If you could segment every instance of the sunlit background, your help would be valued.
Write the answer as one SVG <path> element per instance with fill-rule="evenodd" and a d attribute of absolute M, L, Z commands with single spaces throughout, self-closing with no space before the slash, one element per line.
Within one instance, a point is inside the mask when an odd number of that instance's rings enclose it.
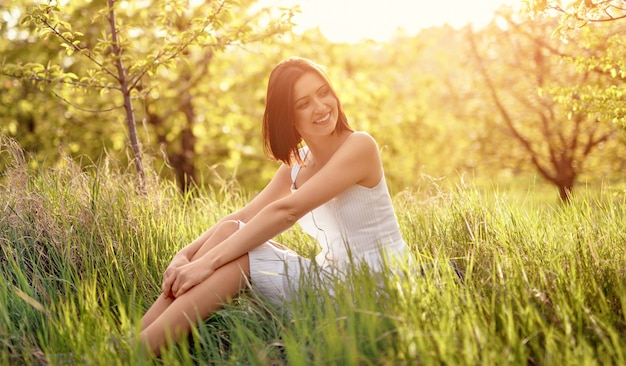
<path fill-rule="evenodd" d="M 318 27 L 329 40 L 337 42 L 354 42 L 366 39 L 385 41 L 401 30 L 409 34 L 415 34 L 421 29 L 428 27 L 446 24 L 456 27 L 460 27 L 470 23 L 478 27 L 487 23 L 493 16 L 495 10 L 503 5 L 520 6 L 522 0 L 451 0 L 445 1 L 405 0 L 367 1 L 357 0 L 318 0 L 314 1 L 292 0 L 265 0 L 269 4 L 275 4 L 279 6 L 290 6 L 299 5 L 302 12 L 294 18 L 298 26 L 295 31 Z"/>
<path fill-rule="evenodd" d="M 427 176 L 455 180 L 470 176 L 478 184 L 516 185 L 522 190 L 538 181 L 548 187 L 557 186 L 561 198 L 576 184 L 610 180 L 626 167 L 626 151 L 620 144 L 617 126 L 624 125 L 622 90 L 605 88 L 625 78 L 623 36 L 619 21 L 576 30 L 568 43 L 554 33 L 566 23 L 557 14 L 530 13 L 523 8 L 539 4 L 541 0 L 451 0 L 445 1 L 373 0 L 120 0 L 115 2 L 125 64 L 141 81 L 132 84 L 138 130 L 134 136 L 149 150 L 164 179 L 175 179 L 183 191 L 197 182 L 221 184 L 221 177 L 229 176 L 248 191 L 260 190 L 275 170 L 264 154 L 259 126 L 263 111 L 267 74 L 281 59 L 295 55 L 310 58 L 327 67 L 353 128 L 370 132 L 384 148 L 390 191 L 395 192 L 418 187 Z M 30 161 L 33 168 L 56 161 L 64 155 L 98 157 L 105 148 L 109 156 L 126 160 L 128 137 L 115 70 L 108 53 L 110 25 L 102 16 L 107 4 L 90 0 L 58 0 L 56 7 L 40 9 L 27 4 L 43 3 L 39 0 L 5 0 L 0 10 L 0 70 L 0 102 L 0 132 L 15 138 L 37 158 Z M 89 48 L 102 54 L 95 58 L 80 56 Z M 601 8 L 587 10 L 592 17 L 607 13 Z M 615 9 L 621 9 L 622 0 L 613 0 Z M 572 55 L 575 59 L 558 59 L 556 55 Z M 576 12 L 573 25 L 581 17 L 579 5 Z M 59 22 L 53 33 L 45 27 Z"/>

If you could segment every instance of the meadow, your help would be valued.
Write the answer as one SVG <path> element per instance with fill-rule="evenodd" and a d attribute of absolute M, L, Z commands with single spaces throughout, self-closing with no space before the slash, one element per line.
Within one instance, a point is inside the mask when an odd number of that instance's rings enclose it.
<path fill-rule="evenodd" d="M 242 206 L 249 195 L 233 182 L 224 181 L 222 185 L 181 194 L 176 187 L 149 174 L 147 195 L 136 192 L 134 175 L 104 160 L 84 169 L 69 158 L 54 168 L 31 169 L 19 146 L 5 141 L 0 156 L 8 166 L 0 178 L 0 365 L 193 365 L 197 364 L 302 365 L 626 365 L 626 191 L 609 185 L 576 191 L 570 204 L 563 204 L 527 188 L 513 192 L 477 188 L 470 183 L 448 184 L 426 179 L 417 188 L 393 194 L 400 226 L 417 262 L 424 264 L 424 273 L 409 272 L 405 278 L 389 278 L 379 287 L 366 271 L 355 270 L 348 281 L 338 283 L 335 297 L 314 286 L 300 292 L 297 302 L 286 304 L 282 312 L 248 291 L 205 322 L 181 344 L 168 350 L 158 359 L 144 357 L 135 341 L 140 317 L 158 294 L 161 273 L 174 253 L 226 213 Z M 278 240 L 305 253 L 311 244 L 298 229 L 283 233 Z M 452 259 L 465 274 L 461 281 L 448 264 Z"/>

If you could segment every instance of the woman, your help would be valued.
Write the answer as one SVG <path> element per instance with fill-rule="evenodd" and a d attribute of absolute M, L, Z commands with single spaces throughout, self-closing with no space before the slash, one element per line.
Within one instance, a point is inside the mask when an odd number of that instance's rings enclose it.
<path fill-rule="evenodd" d="M 271 157 L 283 163 L 267 186 L 244 208 L 225 217 L 198 238 L 175 255 L 163 275 L 162 293 L 142 319 L 141 342 L 156 355 L 170 340 L 174 341 L 186 335 L 199 319 L 206 319 L 225 302 L 236 296 L 246 284 L 278 306 L 289 298 L 300 277 L 312 270 L 311 261 L 270 240 L 298 222 L 307 233 L 317 238 L 322 250 L 315 258 L 315 264 L 325 271 L 340 273 L 350 264 L 365 264 L 374 270 L 382 271 L 384 264 L 395 258 L 406 258 L 408 250 L 401 236 L 385 181 L 381 159 L 375 140 L 368 133 L 352 131 L 341 105 L 322 68 L 308 59 L 294 57 L 281 61 L 270 74 L 263 125 L 263 133 L 266 150 Z"/>

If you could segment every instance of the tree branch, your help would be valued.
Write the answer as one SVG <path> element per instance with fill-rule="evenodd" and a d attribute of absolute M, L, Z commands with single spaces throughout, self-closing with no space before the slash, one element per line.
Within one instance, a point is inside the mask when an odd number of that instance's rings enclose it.
<path fill-rule="evenodd" d="M 58 37 L 62 39 L 65 43 L 71 47 L 80 54 L 85 56 L 88 59 L 95 64 L 106 73 L 115 78 L 117 76 L 110 70 L 97 60 L 91 56 L 90 52 L 83 52 L 86 50 L 83 48 L 81 48 L 57 30 L 55 26 L 51 25 L 45 18 L 38 17 L 38 19 Z"/>
<path fill-rule="evenodd" d="M 39 76 L 28 76 L 16 74 L 7 73 L 3 71 L 0 71 L 0 75 L 2 75 L 21 80 L 34 81 L 41 82 L 54 83 L 65 84 L 80 87 L 101 89 L 118 90 L 122 89 L 118 86 L 113 85 L 91 84 L 87 83 L 56 79 L 52 78 L 46 78 Z"/>
<path fill-rule="evenodd" d="M 112 107 L 107 109 L 97 110 L 89 109 L 81 107 L 71 102 L 65 98 L 53 91 L 50 92 L 57 98 L 60 99 L 67 104 L 77 109 L 85 112 L 96 113 L 100 113 L 109 112 L 123 107 L 123 105 L 120 105 Z"/>
<path fill-rule="evenodd" d="M 511 117 L 502 103 L 498 94 L 478 52 L 472 29 L 470 28 L 468 32 L 468 36 L 470 43 L 472 53 L 478 65 L 479 70 L 489 90 L 491 96 L 497 108 L 504 120 L 507 126 L 514 136 L 522 145 L 526 151 L 530 154 L 532 163 L 537 168 L 541 175 L 550 181 L 555 182 L 555 177 L 548 172 L 539 160 L 537 152 L 533 148 L 529 140 L 525 138 L 515 126 Z"/>

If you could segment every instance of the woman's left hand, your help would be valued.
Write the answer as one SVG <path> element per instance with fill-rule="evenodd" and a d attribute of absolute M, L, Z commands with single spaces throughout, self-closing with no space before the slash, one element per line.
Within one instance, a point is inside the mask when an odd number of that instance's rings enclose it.
<path fill-rule="evenodd" d="M 161 286 L 162 292 L 166 297 L 172 297 L 174 296 L 171 289 L 173 283 L 176 278 L 178 268 L 190 263 L 189 259 L 184 255 L 178 254 L 174 256 L 174 257 L 164 272 Z"/>
<path fill-rule="evenodd" d="M 197 260 L 174 269 L 175 273 L 174 274 L 175 278 L 171 286 L 171 292 L 175 298 L 176 298 L 182 295 L 190 289 L 208 278 L 214 271 L 205 263 L 201 260 Z"/>

